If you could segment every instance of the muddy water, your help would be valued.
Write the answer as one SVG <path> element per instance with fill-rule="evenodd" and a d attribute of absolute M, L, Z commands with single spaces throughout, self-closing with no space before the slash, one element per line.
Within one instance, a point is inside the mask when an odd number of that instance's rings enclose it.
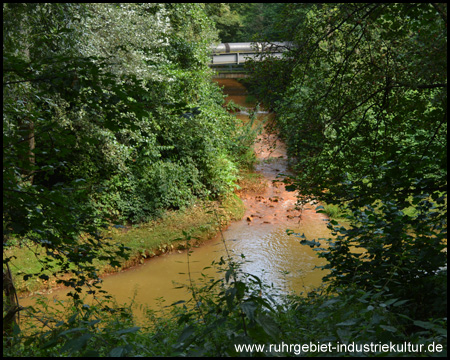
<path fill-rule="evenodd" d="M 236 255 L 243 253 L 250 262 L 243 266 L 244 271 L 257 275 L 268 283 L 272 283 L 285 292 L 299 292 L 311 290 L 321 284 L 321 278 L 325 275 L 324 271 L 313 268 L 325 264 L 324 260 L 317 257 L 316 252 L 309 247 L 300 245 L 297 237 L 287 235 L 285 230 L 290 229 L 305 235 L 308 239 L 328 238 L 330 233 L 326 226 L 327 219 L 324 215 L 315 213 L 313 204 L 309 204 L 301 211 L 296 208 L 296 193 L 286 191 L 279 174 L 289 174 L 285 145 L 279 141 L 275 134 L 271 134 L 264 131 L 258 138 L 254 147 L 258 160 L 256 170 L 264 176 L 263 180 L 266 184 L 266 191 L 262 194 L 246 194 L 241 197 L 246 207 L 246 212 L 242 220 L 234 224 L 225 233 L 225 238 L 229 240 L 235 239 L 229 246 Z M 224 88 L 224 92 L 229 95 L 227 99 L 250 109 L 237 115 L 242 121 L 248 120 L 246 115 L 255 104 L 246 102 L 246 89 L 234 79 L 221 79 L 216 81 Z M 262 111 L 258 117 L 263 119 L 271 116 Z"/>
<path fill-rule="evenodd" d="M 295 209 L 295 193 L 286 191 L 282 183 L 274 181 L 279 173 L 287 173 L 287 159 L 284 145 L 272 134 L 265 133 L 259 136 L 255 149 L 259 161 L 256 170 L 263 174 L 263 181 L 267 183 L 265 192 L 257 194 L 244 194 L 242 198 L 246 206 L 246 212 L 242 220 L 231 224 L 223 233 L 226 245 L 230 253 L 239 256 L 244 253 L 246 262 L 242 265 L 242 270 L 255 275 L 282 292 L 300 292 L 309 290 L 320 285 L 324 272 L 313 267 L 324 264 L 324 260 L 318 258 L 315 252 L 307 246 L 300 245 L 297 237 L 286 235 L 286 228 L 305 234 L 309 239 L 328 237 L 329 232 L 326 226 L 326 218 L 321 214 L 315 213 L 313 204 L 300 211 Z M 119 303 L 129 303 L 133 297 L 136 304 L 147 304 L 155 309 L 163 297 L 166 305 L 181 299 L 187 300 L 189 296 L 187 290 L 174 288 L 180 284 L 188 284 L 187 253 L 183 252 L 164 255 L 153 259 L 140 266 L 104 278 L 103 288 L 111 293 Z M 204 268 L 227 255 L 221 234 L 193 251 L 189 259 L 192 280 L 200 278 Z M 229 94 L 228 99 L 247 107 L 255 105 L 246 103 L 245 88 L 233 79 L 219 79 L 219 84 L 225 86 L 225 93 Z M 55 291 L 47 296 L 51 299 L 63 297 L 67 291 Z M 247 117 L 244 110 L 238 117 L 246 122 Z M 25 299 L 22 305 L 28 305 L 33 300 Z M 213 269 L 205 272 L 214 276 Z M 262 112 L 259 116 L 268 116 Z"/>

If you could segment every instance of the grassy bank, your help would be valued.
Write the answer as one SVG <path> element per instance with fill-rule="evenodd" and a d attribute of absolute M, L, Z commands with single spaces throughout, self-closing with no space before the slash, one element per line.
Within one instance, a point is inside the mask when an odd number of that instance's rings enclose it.
<path fill-rule="evenodd" d="M 199 202 L 184 210 L 172 211 L 168 211 L 163 218 L 131 228 L 114 229 L 110 229 L 107 236 L 120 243 L 126 244 L 131 249 L 132 257 L 123 264 L 122 269 L 142 263 L 147 259 L 167 252 L 185 249 L 187 246 L 185 233 L 191 237 L 191 246 L 198 246 L 205 241 L 210 239 L 218 233 L 219 229 L 228 225 L 231 221 L 238 220 L 243 216 L 245 210 L 242 202 L 235 194 L 231 194 L 219 202 Z M 110 272 L 116 270 L 106 267 L 104 272 Z"/>
<path fill-rule="evenodd" d="M 183 210 L 167 211 L 163 217 L 157 220 L 133 226 L 123 227 L 112 227 L 102 234 L 105 238 L 114 243 L 121 243 L 130 248 L 130 256 L 128 260 L 123 260 L 120 267 L 112 268 L 103 262 L 96 262 L 100 275 L 123 270 L 143 262 L 147 259 L 168 252 L 180 250 L 186 248 L 186 240 L 183 231 L 192 237 L 191 245 L 197 246 L 213 237 L 218 232 L 219 228 L 228 225 L 231 221 L 241 219 L 245 210 L 243 203 L 237 195 L 231 194 L 218 201 L 200 201 Z M 11 269 L 15 282 L 16 289 L 19 294 L 38 291 L 56 287 L 56 278 L 50 270 L 43 270 L 40 260 L 46 256 L 45 251 L 26 243 L 20 247 L 11 247 L 5 251 L 7 256 L 15 256 Z M 35 277 L 24 281 L 23 274 L 46 273 L 50 279 L 45 280 Z M 56 271 L 58 266 L 53 264 Z"/>

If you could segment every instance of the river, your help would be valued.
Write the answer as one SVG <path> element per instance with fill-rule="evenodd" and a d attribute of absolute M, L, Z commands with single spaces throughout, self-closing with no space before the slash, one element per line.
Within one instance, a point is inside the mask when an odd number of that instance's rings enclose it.
<path fill-rule="evenodd" d="M 264 192 L 256 194 L 249 193 L 241 195 L 247 211 L 242 220 L 233 223 L 215 238 L 194 249 L 189 258 L 191 277 L 194 281 L 200 277 L 204 268 L 210 266 L 212 262 L 227 256 L 224 241 L 229 252 L 239 257 L 243 253 L 246 261 L 242 266 L 242 270 L 257 276 L 269 285 L 273 284 L 277 291 L 283 293 L 293 292 L 298 293 L 307 291 L 320 285 L 325 272 L 314 267 L 324 264 L 325 260 L 318 258 L 316 253 L 310 247 L 301 245 L 298 237 L 286 235 L 286 230 L 291 229 L 311 239 L 330 237 L 330 233 L 326 226 L 327 217 L 314 211 L 314 205 L 306 206 L 302 211 L 295 209 L 296 193 L 286 191 L 282 183 L 274 181 L 279 173 L 288 173 L 288 163 L 284 144 L 279 141 L 274 134 L 264 133 L 259 136 L 255 146 L 255 150 L 258 160 L 255 170 L 263 175 L 262 179 L 267 185 Z M 106 276 L 103 280 L 103 287 L 120 303 L 130 303 L 132 298 L 136 304 L 143 304 L 155 308 L 162 304 L 167 305 L 180 299 L 187 300 L 190 296 L 185 288 L 175 288 L 180 284 L 188 284 L 187 253 L 182 251 L 155 257 L 143 264 L 119 273 Z M 217 79 L 218 84 L 225 87 L 224 92 L 229 95 L 227 99 L 249 108 L 254 105 L 246 102 L 246 89 L 234 79 Z M 67 290 L 56 290 L 45 296 L 50 299 L 63 298 Z M 33 298 L 21 299 L 21 305 L 25 306 L 33 303 Z M 248 121 L 247 110 L 237 115 L 242 121 Z M 260 117 L 269 116 L 265 112 L 261 112 Z M 214 270 L 208 270 L 209 275 L 214 276 Z"/>

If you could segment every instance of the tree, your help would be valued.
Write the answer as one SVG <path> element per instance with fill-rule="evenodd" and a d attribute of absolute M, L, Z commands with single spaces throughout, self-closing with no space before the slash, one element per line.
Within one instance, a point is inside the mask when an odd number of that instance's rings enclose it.
<path fill-rule="evenodd" d="M 70 160 L 72 150 L 82 143 L 89 143 L 90 134 L 78 134 L 68 127 L 64 120 L 66 115 L 94 114 L 105 129 L 115 128 L 111 120 L 119 98 L 129 109 L 139 115 L 138 109 L 124 95 L 124 87 L 119 84 L 115 75 L 101 70 L 103 62 L 79 54 L 75 49 L 77 33 L 72 24 L 84 10 L 82 6 L 70 4 L 4 4 L 3 121 L 4 160 L 3 165 L 3 239 L 4 249 L 13 245 L 17 238 L 20 245 L 30 246 L 41 256 L 42 271 L 32 274 L 25 274 L 24 278 L 36 277 L 45 280 L 51 275 L 70 272 L 72 276 L 57 281 L 75 288 L 74 298 L 78 300 L 81 287 L 90 277 L 97 281 L 93 285 L 95 289 L 99 280 L 95 268 L 92 264 L 93 259 L 109 260 L 112 266 L 118 265 L 117 257 L 126 256 L 122 244 L 110 244 L 99 235 L 96 215 L 92 208 L 86 207 L 88 196 L 85 179 L 67 176 L 67 164 Z M 7 266 L 14 258 L 4 256 L 3 261 Z M 4 271 L 9 283 L 13 284 L 9 271 Z M 33 124 L 24 128 L 23 123 Z M 32 138 L 34 147 L 29 146 Z M 106 95 L 104 89 L 110 89 Z M 126 89 L 133 89 L 129 84 Z M 20 51 L 24 46 L 26 51 Z M 56 263 L 56 269 L 51 263 Z"/>
<path fill-rule="evenodd" d="M 288 145 L 288 153 L 295 162 L 296 177 L 292 179 L 292 188 L 309 197 L 346 207 L 351 214 L 352 225 L 347 228 L 330 224 L 338 237 L 322 255 L 328 259 L 331 273 L 327 278 L 336 286 L 355 285 L 365 289 L 388 288 L 391 293 L 404 299 L 412 299 L 411 312 L 420 317 L 426 316 L 419 309 L 427 307 L 438 316 L 442 316 L 442 283 L 436 288 L 436 273 L 446 265 L 445 246 L 446 233 L 447 153 L 446 133 L 447 105 L 446 6 L 442 4 L 324 4 L 312 6 L 305 14 L 303 5 L 291 5 L 306 15 L 295 29 L 294 37 L 295 47 L 281 63 L 283 74 L 290 74 L 290 78 L 278 83 L 280 88 L 272 89 L 276 95 L 268 98 L 278 115 L 278 123 Z M 364 254 L 354 253 L 354 247 L 361 248 Z"/>
<path fill-rule="evenodd" d="M 91 279 L 95 280 L 90 291 L 98 295 L 98 275 L 94 260 L 105 260 L 113 267 L 119 265 L 119 259 L 126 256 L 126 245 L 113 243 L 101 236 L 101 229 L 111 223 L 138 222 L 160 215 L 165 209 L 185 207 L 198 197 L 219 196 L 233 188 L 236 170 L 232 154 L 234 131 L 234 123 L 223 107 L 223 96 L 217 86 L 212 83 L 207 65 L 210 44 L 215 36 L 214 29 L 201 4 L 3 4 L 3 11 L 3 130 L 4 157 L 3 166 L 3 216 L 4 250 L 16 246 L 28 246 L 40 259 L 43 268 L 38 272 L 24 275 L 24 280 L 35 276 L 45 281 L 51 276 L 61 276 L 57 282 L 74 287 L 73 297 L 78 300 L 81 287 Z M 4 272 L 9 284 L 14 284 L 6 267 L 15 259 L 4 254 Z"/>
<path fill-rule="evenodd" d="M 219 38 L 221 43 L 231 42 L 235 41 L 237 34 L 241 31 L 242 25 L 242 21 L 240 13 L 232 9 L 233 4 L 227 3 L 205 3 L 205 10 L 208 16 L 215 24 L 215 26 L 218 31 Z"/>

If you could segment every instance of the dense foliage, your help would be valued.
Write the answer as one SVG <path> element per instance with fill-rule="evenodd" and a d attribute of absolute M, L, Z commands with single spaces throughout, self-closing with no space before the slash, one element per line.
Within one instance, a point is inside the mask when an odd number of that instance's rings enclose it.
<path fill-rule="evenodd" d="M 285 59 L 251 63 L 259 76 L 249 82 L 264 96 L 264 101 L 277 112 L 280 132 L 285 139 L 297 175 L 289 180 L 291 189 L 306 195 L 299 202 L 315 199 L 345 208 L 350 226 L 341 226 L 334 220 L 329 224 L 337 238 L 329 241 L 329 247 L 320 250 L 320 255 L 328 260 L 331 273 L 325 277 L 334 288 L 353 287 L 367 291 L 382 290 L 408 304 L 403 306 L 405 313 L 415 319 L 446 318 L 446 267 L 447 211 L 447 28 L 446 4 L 378 4 L 324 4 L 305 7 L 300 4 L 289 4 L 290 14 L 298 15 L 299 23 L 294 31 L 289 25 L 285 29 L 289 40 L 293 41 L 293 48 Z M 319 242 L 303 239 L 301 243 L 320 247 Z M 281 75 L 273 81 L 276 72 Z"/>
<path fill-rule="evenodd" d="M 207 356 L 434 356 L 446 356 L 446 331 L 444 321 L 413 321 L 403 314 L 402 306 L 405 301 L 394 298 L 384 291 L 342 290 L 337 294 L 309 293 L 308 297 L 290 296 L 283 299 L 271 297 L 275 289 L 266 285 L 257 277 L 240 271 L 240 261 L 223 258 L 214 265 L 222 274 L 222 278 L 202 276 L 189 286 L 193 297 L 187 302 L 182 301 L 156 309 L 147 309 L 147 315 L 139 323 L 133 316 L 131 307 L 114 306 L 108 301 L 79 308 L 65 306 L 64 311 L 57 304 L 27 309 L 27 313 L 42 319 L 47 325 L 43 332 L 35 323 L 27 322 L 26 330 L 30 335 L 18 334 L 13 347 L 6 347 L 3 354 L 7 356 Z M 407 325 L 399 323 L 398 319 L 407 319 L 416 329 L 415 333 L 410 332 Z M 327 344 L 341 344 L 339 349 L 330 349 Z M 363 345 L 374 344 L 378 345 L 361 350 Z M 111 308 L 109 312 L 102 311 L 106 307 Z M 389 346 L 382 349 L 380 344 Z"/>
<path fill-rule="evenodd" d="M 298 13 L 292 16 L 290 4 L 284 3 L 269 3 L 206 3 L 206 11 L 210 18 L 215 22 L 220 42 L 230 42 L 271 41 L 285 41 L 290 39 L 286 32 L 286 28 L 295 28 L 299 23 Z M 302 6 L 305 10 L 309 4 L 303 4 Z"/>
<path fill-rule="evenodd" d="M 216 40 L 214 25 L 205 14 L 203 4 L 3 4 L 3 219 L 4 249 L 13 246 L 28 246 L 38 254 L 45 250 L 41 272 L 34 274 L 24 274 L 26 279 L 35 275 L 47 280 L 55 260 L 62 273 L 72 270 L 74 277 L 59 280 L 78 289 L 87 279 L 97 277 L 93 259 L 109 260 L 112 266 L 117 265 L 118 256 L 125 257 L 125 246 L 101 238 L 98 227 L 110 223 L 138 223 L 158 216 L 166 210 L 185 207 L 198 198 L 216 198 L 233 190 L 240 156 L 233 153 L 238 137 L 235 119 L 223 109 L 223 94 L 211 78 L 211 72 L 207 65 L 210 45 Z M 4 265 L 14 260 L 4 256 Z"/>

